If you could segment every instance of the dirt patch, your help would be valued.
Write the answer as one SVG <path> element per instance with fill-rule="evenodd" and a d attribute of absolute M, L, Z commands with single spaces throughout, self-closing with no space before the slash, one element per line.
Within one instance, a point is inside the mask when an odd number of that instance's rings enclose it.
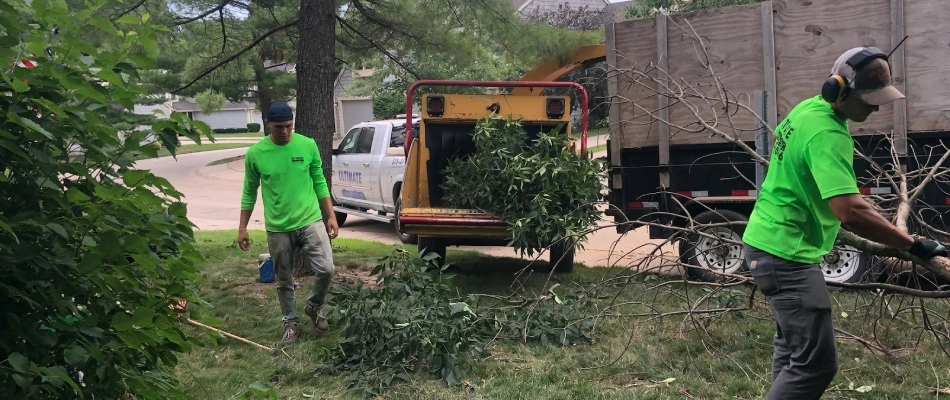
<path fill-rule="evenodd" d="M 361 282 L 366 286 L 372 287 L 376 285 L 376 279 L 370 275 L 370 271 L 356 268 L 341 268 L 336 270 L 333 280 L 334 283 L 354 284 L 357 282 Z"/>

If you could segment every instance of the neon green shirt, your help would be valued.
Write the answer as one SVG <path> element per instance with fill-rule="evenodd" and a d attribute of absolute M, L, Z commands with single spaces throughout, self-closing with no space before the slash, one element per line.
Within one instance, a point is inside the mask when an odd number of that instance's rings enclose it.
<path fill-rule="evenodd" d="M 803 101 L 793 108 L 786 119 L 778 126 L 768 171 L 743 237 L 745 243 L 784 259 L 809 264 L 817 264 L 832 248 L 841 225 L 826 200 L 834 196 L 859 193 L 853 168 L 854 142 L 849 132 L 847 122 L 835 114 L 829 103 L 817 96 Z"/>
<path fill-rule="evenodd" d="M 281 146 L 274 144 L 268 136 L 249 148 L 245 157 L 245 169 L 243 191 L 241 201 L 241 210 L 253 210 L 257 197 L 257 188 L 262 186 L 262 197 L 264 206 L 265 230 L 273 232 L 286 232 L 301 228 L 322 218 L 318 200 L 330 196 L 322 168 L 322 162 L 315 140 L 293 132 L 290 142 Z"/>

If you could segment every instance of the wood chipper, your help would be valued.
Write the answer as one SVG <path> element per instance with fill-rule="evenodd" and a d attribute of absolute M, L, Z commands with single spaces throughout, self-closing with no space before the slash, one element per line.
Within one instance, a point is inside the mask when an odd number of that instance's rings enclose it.
<path fill-rule="evenodd" d="M 429 93 L 422 96 L 421 115 L 418 132 L 410 132 L 411 142 L 406 148 L 407 160 L 398 220 L 398 229 L 404 233 L 417 235 L 420 252 L 438 254 L 444 262 L 447 245 L 485 245 L 504 246 L 510 242 L 512 235 L 507 223 L 498 216 L 480 210 L 453 208 L 443 200 L 443 170 L 452 159 L 472 155 L 476 150 L 472 137 L 477 121 L 493 113 L 502 118 L 520 119 L 523 127 L 529 136 L 553 130 L 564 124 L 564 135 L 571 135 L 570 96 L 552 96 L 497 94 L 467 94 Z M 531 88 L 535 91 L 550 87 L 577 88 L 581 105 L 581 131 L 579 143 L 570 139 L 567 144 L 575 151 L 579 146 L 580 156 L 586 156 L 587 122 L 587 93 L 580 84 L 569 82 L 516 81 L 518 82 L 420 80 L 410 87 L 407 94 L 407 118 L 411 118 L 413 95 L 418 88 L 424 86 L 451 86 L 501 88 Z M 573 267 L 574 245 L 562 242 L 552 243 L 549 251 L 552 267 L 558 272 L 570 272 Z"/>

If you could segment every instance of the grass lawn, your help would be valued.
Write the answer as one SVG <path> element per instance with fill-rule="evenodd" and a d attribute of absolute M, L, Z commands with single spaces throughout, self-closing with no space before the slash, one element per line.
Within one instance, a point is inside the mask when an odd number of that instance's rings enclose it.
<path fill-rule="evenodd" d="M 498 340 L 488 345 L 486 358 L 466 363 L 462 378 L 468 383 L 450 388 L 421 371 L 382 395 L 384 399 L 761 399 L 768 387 L 773 321 L 760 295 L 747 310 L 725 314 L 673 315 L 660 316 L 656 313 L 682 311 L 688 302 L 707 296 L 700 309 L 746 308 L 751 288 L 744 286 L 719 291 L 710 286 L 686 286 L 672 278 L 649 275 L 632 276 L 620 269 L 578 267 L 570 275 L 554 275 L 546 286 L 547 274 L 534 273 L 520 279 L 524 289 L 534 292 L 558 282 L 557 293 L 573 288 L 596 288 L 599 313 L 590 343 L 568 347 Z M 911 327 L 920 323 L 919 315 L 905 313 L 893 318 L 887 313 L 912 304 L 880 304 L 879 298 L 864 292 L 833 292 L 832 298 L 839 335 L 839 373 L 823 399 L 916 399 L 936 396 L 932 388 L 947 388 L 950 369 L 946 354 L 935 344 L 932 335 Z M 231 340 L 197 349 L 183 356 L 176 370 L 185 391 L 197 399 L 228 399 L 243 396 L 256 381 L 269 386 L 283 399 L 360 398 L 347 390 L 344 377 L 315 373 L 343 336 L 343 327 L 331 321 L 331 333 L 319 339 L 306 326 L 298 343 L 274 354 Z M 264 232 L 251 231 L 252 249 L 245 253 L 234 246 L 235 231 L 203 231 L 196 234 L 199 249 L 208 259 L 201 267 L 203 297 L 213 305 L 210 320 L 219 328 L 269 346 L 278 347 L 281 333 L 280 316 L 273 285 L 257 283 L 257 254 L 267 252 Z M 524 261 L 497 258 L 449 249 L 448 260 L 458 266 L 453 283 L 461 297 L 471 293 L 506 294 Z M 365 279 L 375 261 L 392 250 L 394 246 L 349 239 L 338 239 L 333 242 L 337 280 Z M 877 333 L 878 344 L 892 350 L 892 357 L 881 356 L 847 335 L 870 339 Z M 929 321 L 941 332 L 947 332 L 947 307 L 927 301 L 927 306 L 941 310 Z M 303 293 L 298 294 L 298 312 L 303 313 Z M 301 287 L 308 287 L 311 278 L 300 278 Z M 343 307 L 347 304 L 334 304 L 331 296 L 328 306 Z M 205 334 L 194 327 L 195 335 Z"/>
<path fill-rule="evenodd" d="M 587 133 L 588 137 L 601 135 L 605 135 L 609 133 L 609 127 L 602 127 L 600 128 L 588 129 Z M 576 139 L 580 139 L 581 133 L 579 127 L 575 127 L 571 134 L 572 138 Z"/>

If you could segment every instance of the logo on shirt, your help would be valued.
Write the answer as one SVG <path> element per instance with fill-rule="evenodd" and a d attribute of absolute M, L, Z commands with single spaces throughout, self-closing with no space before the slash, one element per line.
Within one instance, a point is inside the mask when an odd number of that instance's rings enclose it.
<path fill-rule="evenodd" d="M 292 157 L 291 159 L 292 163 L 297 164 L 303 163 L 304 161 L 304 157 L 300 157 L 298 156 L 296 157 Z"/>
<path fill-rule="evenodd" d="M 789 139 L 795 130 L 795 128 L 791 126 L 791 121 L 787 118 L 778 128 L 776 131 L 776 138 L 773 149 L 773 157 L 777 157 L 778 161 L 782 161 L 784 157 L 784 152 L 787 146 L 786 140 Z"/>

